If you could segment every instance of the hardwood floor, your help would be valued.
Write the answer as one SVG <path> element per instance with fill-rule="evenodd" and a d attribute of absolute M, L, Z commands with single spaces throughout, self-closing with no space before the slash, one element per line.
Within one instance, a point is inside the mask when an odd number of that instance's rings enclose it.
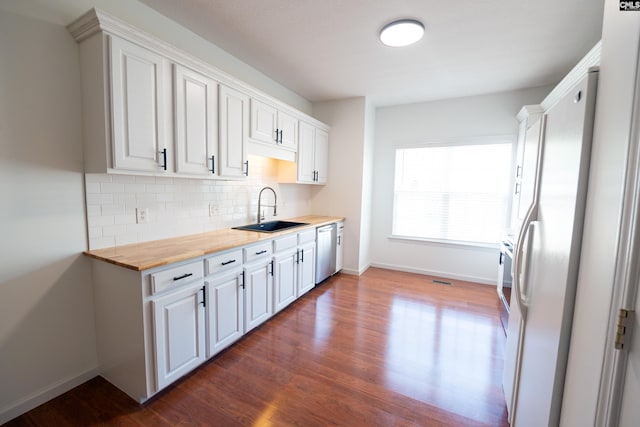
<path fill-rule="evenodd" d="M 495 287 L 455 281 L 452 286 L 432 283 L 432 277 L 371 268 L 361 277 L 338 274 L 294 303 L 268 322 L 143 405 L 139 405 L 100 377 L 94 379 L 10 422 L 11 426 L 42 425 L 158 425 L 276 426 L 508 426 L 501 383 L 504 337 L 500 324 Z"/>

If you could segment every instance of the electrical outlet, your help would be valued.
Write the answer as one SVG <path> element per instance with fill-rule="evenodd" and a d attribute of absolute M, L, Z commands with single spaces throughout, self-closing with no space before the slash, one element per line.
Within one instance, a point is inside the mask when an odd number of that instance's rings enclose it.
<path fill-rule="evenodd" d="M 209 205 L 209 216 L 211 217 L 215 216 L 219 214 L 219 211 L 218 206 L 212 203 L 210 204 Z"/>
<path fill-rule="evenodd" d="M 136 223 L 139 224 L 148 223 L 148 218 L 149 212 L 148 208 L 136 208 Z"/>

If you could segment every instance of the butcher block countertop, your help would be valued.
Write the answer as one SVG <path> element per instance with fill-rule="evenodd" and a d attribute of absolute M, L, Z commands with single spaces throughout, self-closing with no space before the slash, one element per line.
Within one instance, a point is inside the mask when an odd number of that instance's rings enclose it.
<path fill-rule="evenodd" d="M 229 229 L 218 230 L 204 233 L 139 243 L 88 251 L 83 253 L 87 256 L 133 270 L 141 271 L 197 257 L 239 247 L 308 229 L 344 220 L 344 217 L 336 217 L 309 215 L 285 220 L 310 224 L 272 233 L 267 233 Z"/>

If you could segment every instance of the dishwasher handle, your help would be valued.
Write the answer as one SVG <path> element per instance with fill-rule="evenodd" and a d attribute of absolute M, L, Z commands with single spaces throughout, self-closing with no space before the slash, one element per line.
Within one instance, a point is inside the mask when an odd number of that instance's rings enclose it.
<path fill-rule="evenodd" d="M 331 224 L 329 225 L 328 225 L 320 227 L 317 228 L 317 232 L 320 233 L 330 232 L 335 228 L 335 224 Z"/>

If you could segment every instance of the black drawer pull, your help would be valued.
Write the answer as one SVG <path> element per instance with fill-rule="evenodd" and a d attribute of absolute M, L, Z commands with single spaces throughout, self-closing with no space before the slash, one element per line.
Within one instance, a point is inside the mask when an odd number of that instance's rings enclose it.
<path fill-rule="evenodd" d="M 193 275 L 193 273 L 187 273 L 185 274 L 177 277 L 173 277 L 173 280 L 176 281 L 189 277 Z"/>
<path fill-rule="evenodd" d="M 221 265 L 223 266 L 236 262 L 236 261 L 234 258 L 233 260 L 225 261 L 227 262 L 222 262 Z"/>
<path fill-rule="evenodd" d="M 268 252 L 266 251 L 268 250 L 261 250 L 263 251 L 255 252 L 255 255 L 260 255 Z"/>

